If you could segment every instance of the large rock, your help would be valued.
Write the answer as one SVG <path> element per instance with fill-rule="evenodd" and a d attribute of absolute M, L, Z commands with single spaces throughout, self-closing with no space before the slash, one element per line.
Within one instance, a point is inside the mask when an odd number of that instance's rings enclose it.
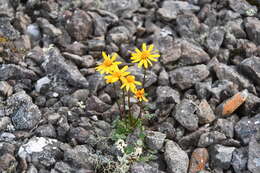
<path fill-rule="evenodd" d="M 248 161 L 248 162 L 247 166 L 250 172 L 251 171 L 253 173 L 259 173 L 260 171 L 260 145 L 259 141 L 256 140 L 256 137 L 252 137 L 249 143 Z M 259 127 L 258 130 L 260 129 Z"/>
<path fill-rule="evenodd" d="M 148 147 L 153 150 L 159 150 L 163 147 L 164 141 L 166 137 L 166 135 L 160 132 L 152 131 L 146 131 L 146 138 L 145 140 Z"/>
<path fill-rule="evenodd" d="M 176 104 L 180 102 L 180 96 L 179 92 L 175 90 L 168 86 L 159 86 L 158 88 L 157 86 L 156 92 L 157 96 L 156 103 L 159 104 L 169 104 L 173 103 Z"/>
<path fill-rule="evenodd" d="M 219 50 L 221 46 L 224 39 L 224 35 L 225 33 L 223 28 L 217 27 L 213 27 L 215 28 L 212 28 L 210 32 L 208 38 L 207 36 L 206 45 L 207 47 L 209 52 L 212 54 L 214 54 L 218 53 Z"/>
<path fill-rule="evenodd" d="M 241 71 L 241 72 L 250 78 L 260 86 L 260 58 L 258 57 L 250 57 L 252 58 L 248 58 L 244 60 L 240 63 L 239 67 Z"/>
<path fill-rule="evenodd" d="M 224 134 L 217 131 L 210 131 L 212 132 L 207 132 L 201 135 L 199 139 L 198 146 L 201 147 L 207 147 L 213 144 L 217 144 L 225 140 L 226 138 L 226 136 Z"/>
<path fill-rule="evenodd" d="M 217 168 L 226 169 L 224 170 L 229 169 L 229 168 L 231 164 L 232 154 L 235 149 L 234 147 L 228 147 L 217 144 L 218 145 L 211 146 L 209 150 L 210 152 L 210 163 L 213 168 Z"/>
<path fill-rule="evenodd" d="M 187 173 L 189 164 L 189 159 L 187 153 L 180 148 L 178 144 L 172 141 L 167 141 L 165 146 L 165 150 L 164 157 L 167 164 L 167 168 L 169 172 L 170 173 Z"/>
<path fill-rule="evenodd" d="M 29 130 L 33 128 L 40 120 L 42 115 L 38 107 L 32 102 L 32 98 L 23 91 L 22 91 L 12 95 L 12 96 L 8 98 L 7 103 L 7 110 L 8 114 L 10 114 L 14 127 L 18 130 Z"/>
<path fill-rule="evenodd" d="M 196 148 L 193 152 L 191 156 L 190 164 L 189 169 L 189 173 L 196 173 L 205 169 L 207 163 L 209 158 L 208 152 L 206 148 Z"/>
<path fill-rule="evenodd" d="M 90 96 L 86 102 L 86 109 L 89 111 L 94 111 L 102 113 L 106 111 L 110 108 L 111 108 L 111 106 L 101 101 L 98 97 L 94 96 L 91 96 L 91 98 Z"/>
<path fill-rule="evenodd" d="M 236 12 L 242 15 L 249 16 L 254 16 L 257 12 L 257 7 L 249 4 L 249 1 L 241 0 L 228 0 L 229 2 L 229 7 Z"/>
<path fill-rule="evenodd" d="M 245 19 L 244 22 L 245 29 L 249 39 L 255 43 L 258 44 L 260 44 L 260 20 L 257 18 L 253 17 L 249 17 Z"/>
<path fill-rule="evenodd" d="M 11 0 L 8 0 L 4 1 L 0 1 L 0 15 L 3 16 L 13 17 L 14 15 L 14 9 L 12 5 L 12 1 Z"/>
<path fill-rule="evenodd" d="M 183 90 L 191 87 L 197 83 L 205 79 L 209 74 L 209 70 L 208 70 L 206 65 L 194 65 L 196 66 L 191 66 L 181 67 L 174 70 L 169 73 L 171 84 L 176 85 Z"/>
<path fill-rule="evenodd" d="M 198 111 L 197 109 L 196 113 L 199 119 L 199 123 L 201 124 L 205 124 L 210 123 L 215 120 L 216 117 L 213 111 L 208 103 L 206 99 L 203 99 L 200 103 L 198 107 Z"/>
<path fill-rule="evenodd" d="M 197 109 L 197 105 L 195 103 L 190 100 L 184 99 L 178 104 L 177 105 L 174 112 L 173 111 L 172 115 L 182 126 L 191 131 L 193 131 L 197 129 L 198 127 L 198 119 L 197 115 L 194 114 Z"/>
<path fill-rule="evenodd" d="M 10 18 L 5 17 L 1 17 L 0 20 L 0 35 L 3 36 L 9 40 L 13 40 L 17 39 L 20 35 L 18 31 L 16 30 L 15 29 L 11 24 Z"/>
<path fill-rule="evenodd" d="M 193 5 L 188 2 L 184 1 L 172 1 L 166 0 L 168 1 L 164 1 L 161 8 L 159 8 L 157 12 L 161 19 L 165 20 L 166 21 L 170 21 L 177 18 L 177 15 L 186 12 L 196 12 L 200 10 L 200 7 L 198 6 Z"/>
<path fill-rule="evenodd" d="M 235 149 L 233 153 L 232 160 L 231 164 L 235 172 L 236 173 L 241 173 L 247 169 L 248 153 L 248 148 L 246 147 L 242 147 L 244 148 L 239 148 Z"/>
<path fill-rule="evenodd" d="M 67 19 L 65 27 L 68 32 L 75 40 L 80 41 L 81 41 L 85 39 L 91 34 L 92 34 L 93 30 L 92 25 L 93 27 L 93 23 L 92 19 L 89 14 L 82 10 L 75 10 L 72 16 L 71 15 L 69 19 Z"/>
<path fill-rule="evenodd" d="M 76 65 L 70 62 L 66 62 L 64 57 L 60 54 L 59 50 L 55 48 L 52 48 L 48 49 L 45 55 L 45 60 L 42 64 L 42 66 L 47 74 L 51 74 L 56 76 L 61 79 L 65 80 L 71 85 L 75 87 L 88 87 L 89 84 L 85 77 L 81 74 Z"/>

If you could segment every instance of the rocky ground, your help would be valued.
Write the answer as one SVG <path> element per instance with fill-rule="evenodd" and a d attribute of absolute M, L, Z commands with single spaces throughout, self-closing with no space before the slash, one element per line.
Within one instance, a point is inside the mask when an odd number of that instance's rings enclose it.
<path fill-rule="evenodd" d="M 159 159 L 148 162 L 132 164 L 130 173 L 198 173 L 260 173 L 260 45 L 260 0 L 188 0 L 184 1 L 166 0 L 0 0 L 0 142 L 0 172 L 7 173 L 15 172 L 40 173 L 92 173 L 102 159 L 112 160 L 115 156 L 113 144 L 109 138 L 113 121 L 117 112 L 114 93 L 110 86 L 105 85 L 103 77 L 93 69 L 101 58 L 101 51 L 117 52 L 122 62 L 129 62 L 129 50 L 139 47 L 143 42 L 152 43 L 159 49 L 161 55 L 160 62 L 154 65 L 148 72 L 146 88 L 150 102 L 146 105 L 150 114 L 156 115 L 146 123 L 146 128 L 149 132 L 145 139 L 147 148 L 155 150 Z M 135 67 L 131 67 L 130 71 L 140 78 L 142 72 Z"/>

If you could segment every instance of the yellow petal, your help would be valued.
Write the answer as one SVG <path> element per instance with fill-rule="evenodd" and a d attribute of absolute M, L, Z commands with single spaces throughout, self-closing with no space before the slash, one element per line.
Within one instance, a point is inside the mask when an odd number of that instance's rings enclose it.
<path fill-rule="evenodd" d="M 142 83 L 138 81 L 135 81 L 135 84 L 138 85 L 142 85 Z"/>
<path fill-rule="evenodd" d="M 146 51 L 146 43 L 143 43 L 142 46 L 143 51 Z"/>
<path fill-rule="evenodd" d="M 147 68 L 148 68 L 148 63 L 145 59 L 144 63 L 144 67 Z"/>
<path fill-rule="evenodd" d="M 140 61 L 138 64 L 138 68 L 142 68 L 143 62 L 144 61 Z"/>
<path fill-rule="evenodd" d="M 154 45 L 152 43 L 149 47 L 148 51 L 152 51 L 154 47 Z"/>

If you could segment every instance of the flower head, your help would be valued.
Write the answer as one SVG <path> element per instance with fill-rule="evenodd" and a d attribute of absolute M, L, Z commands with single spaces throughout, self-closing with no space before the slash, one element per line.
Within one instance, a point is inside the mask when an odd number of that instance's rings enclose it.
<path fill-rule="evenodd" d="M 116 60 L 117 56 L 117 54 L 113 54 L 111 58 L 110 59 L 110 55 L 106 55 L 106 53 L 104 52 L 102 52 L 102 55 L 104 59 L 104 61 L 97 67 L 96 68 L 97 71 L 100 71 L 101 74 L 105 73 L 107 74 L 112 70 L 118 65 L 122 63 L 120 62 L 113 62 Z"/>
<path fill-rule="evenodd" d="M 132 61 L 133 59 L 132 63 L 136 63 L 139 62 L 138 65 L 138 66 L 140 69 L 143 65 L 147 69 L 150 64 L 152 67 L 152 62 L 150 61 L 159 61 L 155 58 L 157 58 L 161 56 L 158 54 L 154 54 L 156 51 L 153 50 L 154 46 L 155 45 L 150 45 L 148 49 L 147 48 L 146 43 L 143 43 L 142 46 L 142 51 L 140 51 L 137 47 L 135 50 L 136 52 L 131 54 L 132 58 L 131 56 Z"/>
<path fill-rule="evenodd" d="M 112 75 L 108 75 L 104 77 L 106 79 L 106 83 L 114 83 L 118 81 L 119 80 L 123 81 L 122 80 L 123 78 L 129 74 L 130 74 L 130 72 L 126 72 L 126 71 L 128 68 L 128 66 L 125 66 L 121 69 L 120 70 L 118 66 L 115 66 L 109 73 Z"/>
<path fill-rule="evenodd" d="M 136 89 L 136 85 L 141 85 L 141 82 L 135 80 L 135 76 L 131 75 L 129 75 L 123 78 L 122 79 L 123 86 L 122 84 L 121 89 L 124 88 L 128 91 L 129 91 L 129 89 L 134 93 Z"/>
<path fill-rule="evenodd" d="M 148 100 L 145 96 L 144 87 L 143 89 L 137 90 L 135 92 L 135 96 L 134 97 L 138 99 L 140 102 L 143 101 L 148 102 Z"/>
<path fill-rule="evenodd" d="M 127 145 L 124 140 L 120 139 L 115 143 L 117 149 L 121 151 L 122 152 L 124 152 L 124 148 L 128 146 Z"/>

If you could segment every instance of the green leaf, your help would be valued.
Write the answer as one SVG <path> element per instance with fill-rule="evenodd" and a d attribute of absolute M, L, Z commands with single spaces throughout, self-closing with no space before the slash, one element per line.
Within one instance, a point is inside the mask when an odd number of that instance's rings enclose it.
<path fill-rule="evenodd" d="M 132 145 L 128 145 L 125 149 L 125 153 L 128 154 L 133 153 L 135 151 L 135 147 Z"/>

